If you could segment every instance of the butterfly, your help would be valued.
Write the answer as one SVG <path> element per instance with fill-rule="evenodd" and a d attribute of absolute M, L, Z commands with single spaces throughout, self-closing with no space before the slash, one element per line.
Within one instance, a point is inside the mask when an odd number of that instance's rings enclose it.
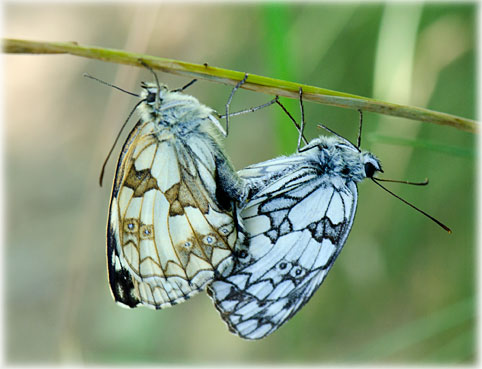
<path fill-rule="evenodd" d="M 274 332 L 304 306 L 323 282 L 343 247 L 353 224 L 357 202 L 357 183 L 366 178 L 372 178 L 376 172 L 382 172 L 380 161 L 374 155 L 359 148 L 340 136 L 320 137 L 314 139 L 300 150 L 302 127 L 298 144 L 298 152 L 290 156 L 284 156 L 249 166 L 237 173 L 246 181 L 248 194 L 245 200 L 237 205 L 246 235 L 245 243 L 239 242 L 236 247 L 237 258 L 233 269 L 215 279 L 208 287 L 208 292 L 230 331 L 246 339 L 260 339 Z"/>
<path fill-rule="evenodd" d="M 158 82 L 156 76 L 156 83 L 143 83 L 139 102 L 135 109 L 139 111 L 141 117 L 124 143 L 117 165 L 111 196 L 107 228 L 107 254 L 109 283 L 114 300 L 125 307 L 132 308 L 141 305 L 157 309 L 171 306 L 184 301 L 200 291 L 213 279 L 214 274 L 223 272 L 232 267 L 233 248 L 243 234 L 237 230 L 240 220 L 236 220 L 232 200 L 240 197 L 242 190 L 241 180 L 235 172 L 220 143 L 220 132 L 225 134 L 212 109 L 202 104 L 195 97 L 182 93 L 183 89 L 171 90 Z"/>

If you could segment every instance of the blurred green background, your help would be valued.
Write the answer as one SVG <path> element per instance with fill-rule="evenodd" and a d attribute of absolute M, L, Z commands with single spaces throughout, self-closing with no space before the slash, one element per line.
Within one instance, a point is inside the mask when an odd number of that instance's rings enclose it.
<path fill-rule="evenodd" d="M 98 187 L 98 175 L 106 155 L 136 99 L 82 77 L 84 71 L 132 91 L 138 91 L 140 81 L 152 79 L 146 70 L 63 55 L 8 55 L 4 57 L 6 171 L 5 306 L 5 352 L 8 363 L 171 364 L 196 364 L 457 363 L 474 363 L 475 357 L 476 136 L 453 128 L 365 113 L 362 147 L 375 153 L 383 163 L 385 177 L 418 181 L 428 177 L 431 184 L 425 188 L 394 184 L 389 188 L 453 228 L 452 236 L 369 181 L 359 185 L 359 206 L 352 232 L 329 277 L 311 300 L 291 321 L 263 341 L 249 342 L 230 334 L 208 297 L 203 293 L 176 307 L 160 311 L 144 309 L 126 310 L 114 304 L 109 291 L 105 263 L 105 226 L 115 158 L 108 166 L 103 189 Z M 73 41 L 194 62 L 294 81 L 388 101 L 426 107 L 472 119 L 476 119 L 476 4 L 370 3 L 336 5 L 329 3 L 278 4 L 274 3 L 203 4 L 199 3 L 125 4 L 5 4 L 4 33 L 6 37 L 56 41 Z M 297 139 L 295 128 L 275 105 L 264 110 L 232 119 L 226 148 L 236 168 L 295 151 Z M 319 121 L 355 142 L 358 128 L 358 112 L 306 102 L 307 137 L 326 134 L 315 127 Z M 232 87 L 200 81 L 187 91 L 204 103 L 221 112 Z M 232 111 L 267 102 L 271 96 L 242 90 L 234 96 Z M 159 73 L 160 79 L 173 88 L 183 86 L 189 79 Z M 283 99 L 295 116 L 299 117 L 298 102 Z"/>

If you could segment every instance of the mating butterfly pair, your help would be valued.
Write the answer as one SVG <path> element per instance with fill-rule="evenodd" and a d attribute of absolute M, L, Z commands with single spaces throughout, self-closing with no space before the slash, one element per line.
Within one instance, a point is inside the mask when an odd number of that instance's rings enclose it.
<path fill-rule="evenodd" d="M 357 203 L 356 183 L 382 170 L 379 161 L 341 137 L 318 137 L 291 156 L 278 158 L 250 166 L 236 173 L 223 150 L 220 135 L 226 135 L 214 111 L 180 90 L 170 90 L 158 83 L 143 84 L 138 105 L 140 119 L 125 142 L 118 163 L 111 196 L 107 234 L 107 255 L 110 287 L 116 302 L 131 308 L 141 305 L 159 309 L 180 303 L 207 287 L 208 292 L 231 331 L 246 339 L 260 339 L 273 332 L 296 313 L 310 298 L 323 281 L 343 247 L 352 225 Z"/>

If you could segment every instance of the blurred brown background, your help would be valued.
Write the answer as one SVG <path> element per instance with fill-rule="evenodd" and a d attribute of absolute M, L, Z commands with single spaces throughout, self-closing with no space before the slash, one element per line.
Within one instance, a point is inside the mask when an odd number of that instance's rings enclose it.
<path fill-rule="evenodd" d="M 414 180 L 430 179 L 429 187 L 391 185 L 392 190 L 452 227 L 452 235 L 367 181 L 359 186 L 359 207 L 351 234 L 328 279 L 311 300 L 291 321 L 265 340 L 250 343 L 230 334 L 205 293 L 175 307 L 157 312 L 146 309 L 125 310 L 115 305 L 108 289 L 105 260 L 105 227 L 115 156 L 108 166 L 103 189 L 97 185 L 101 165 L 128 113 L 137 99 L 82 77 L 84 71 L 134 92 L 139 91 L 139 81 L 152 79 L 146 70 L 63 55 L 6 55 L 4 61 L 6 185 L 5 310 L 6 315 L 5 348 L 8 363 L 87 363 L 92 364 L 147 363 L 155 364 L 342 363 L 470 363 L 475 359 L 475 176 L 476 148 L 474 135 L 452 128 L 365 113 L 362 147 L 379 156 L 387 178 Z M 475 119 L 476 6 L 472 4 L 342 4 L 317 3 L 291 4 L 248 3 L 228 4 L 174 3 L 81 5 L 8 3 L 4 7 L 4 37 L 54 41 L 70 41 L 178 59 L 299 82 L 399 103 L 415 105 Z M 232 119 L 226 148 L 236 168 L 296 150 L 296 130 L 276 106 Z M 358 112 L 306 102 L 307 137 L 322 135 L 315 123 L 322 122 L 354 142 L 358 128 Z M 200 81 L 187 91 L 204 103 L 221 112 L 232 87 Z M 241 90 L 234 98 L 232 111 L 267 102 L 271 96 Z M 183 86 L 189 79 L 159 73 L 160 79 L 172 88 Z M 297 102 L 284 100 L 298 118 Z"/>

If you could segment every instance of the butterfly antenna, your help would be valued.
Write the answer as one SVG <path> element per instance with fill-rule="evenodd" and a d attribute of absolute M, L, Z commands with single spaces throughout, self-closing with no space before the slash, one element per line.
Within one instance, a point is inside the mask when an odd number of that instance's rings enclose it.
<path fill-rule="evenodd" d="M 433 221 L 445 230 L 450 234 L 452 233 L 452 230 L 448 227 L 430 215 L 407 201 L 394 193 L 379 183 L 378 180 L 372 177 L 371 179 L 379 186 L 387 192 L 389 193 L 403 202 L 419 212 L 427 217 Z"/>
<path fill-rule="evenodd" d="M 116 89 L 133 96 L 138 97 L 139 97 L 139 95 L 121 88 L 115 85 L 109 83 L 105 81 L 99 79 L 87 73 L 84 73 L 83 75 L 84 77 L 92 79 L 100 83 Z"/>
<path fill-rule="evenodd" d="M 231 92 L 231 93 L 226 104 L 225 108 L 226 116 L 225 114 L 226 125 L 225 134 L 227 137 L 229 126 L 229 108 L 235 92 L 245 83 L 248 77 L 248 73 L 245 73 L 245 75 L 243 79 L 237 83 Z"/>
<path fill-rule="evenodd" d="M 386 182 L 396 183 L 412 185 L 420 186 L 424 186 L 429 184 L 429 182 L 428 178 L 421 182 L 414 182 L 399 180 L 389 179 L 379 178 L 375 178 L 377 181 Z"/>
<path fill-rule="evenodd" d="M 127 123 L 135 111 L 141 103 L 145 102 L 145 99 L 138 102 L 129 114 L 126 120 L 122 126 L 104 162 L 101 171 L 99 179 L 99 183 L 100 187 L 102 187 L 104 172 L 105 172 L 105 168 L 110 157 L 113 151 L 115 146 L 118 141 L 121 134 L 121 133 L 127 124 Z"/>
<path fill-rule="evenodd" d="M 160 85 L 157 74 L 154 71 L 144 60 L 140 59 L 139 58 L 140 63 L 152 73 L 156 82 L 157 89 L 156 100 L 156 108 L 159 109 L 161 104 L 160 101 L 160 89 L 161 91 Z"/>
<path fill-rule="evenodd" d="M 363 114 L 361 109 L 358 109 L 359 115 L 360 115 L 359 124 L 359 131 L 357 141 L 357 147 L 360 151 L 361 144 L 362 128 Z"/>

